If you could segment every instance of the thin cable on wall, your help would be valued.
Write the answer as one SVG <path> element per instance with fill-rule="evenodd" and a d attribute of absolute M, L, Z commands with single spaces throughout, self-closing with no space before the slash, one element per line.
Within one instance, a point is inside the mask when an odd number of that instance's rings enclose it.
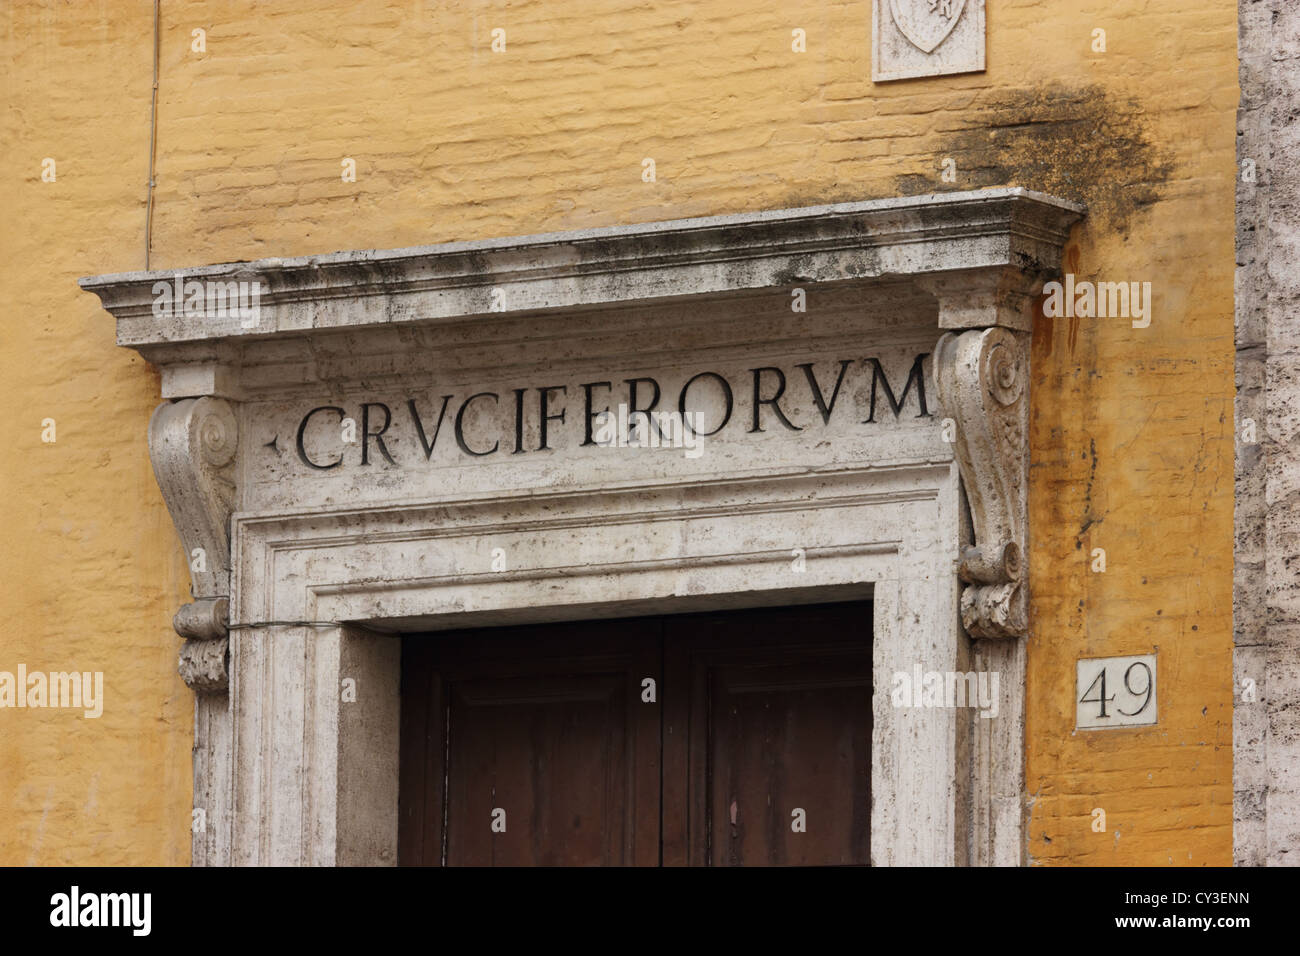
<path fill-rule="evenodd" d="M 227 630 L 254 629 L 276 627 L 343 627 L 356 625 L 349 625 L 345 622 L 333 621 L 269 621 L 265 622 L 245 623 L 228 623 Z"/>
<path fill-rule="evenodd" d="M 149 270 L 153 200 L 155 182 L 156 132 L 157 103 L 159 83 L 160 33 L 160 0 L 154 0 L 153 23 L 153 70 L 151 104 L 149 166 L 148 173 L 144 266 L 145 270 Z"/>

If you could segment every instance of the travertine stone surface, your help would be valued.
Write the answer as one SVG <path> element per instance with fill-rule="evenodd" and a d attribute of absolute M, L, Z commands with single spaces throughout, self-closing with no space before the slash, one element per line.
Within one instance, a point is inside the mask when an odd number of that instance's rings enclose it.
<path fill-rule="evenodd" d="M 161 404 L 152 416 L 149 429 L 149 447 L 155 475 L 187 555 L 195 601 L 180 608 L 173 621 L 174 629 L 186 642 L 180 654 L 179 669 L 188 686 L 199 692 L 220 692 L 226 690 L 226 629 L 230 589 L 230 557 L 229 522 L 235 495 L 235 461 L 238 429 L 235 409 L 225 400 L 205 395 Z"/>
<path fill-rule="evenodd" d="M 1300 254 L 1300 128 L 1295 121 L 1300 105 L 1300 7 L 1282 0 L 1244 0 L 1239 4 L 1241 101 L 1238 124 L 1237 247 L 1236 556 L 1234 598 L 1234 860 L 1243 865 L 1300 865 L 1300 622 L 1300 440 Z"/>
<path fill-rule="evenodd" d="M 1025 637 L 1028 633 L 1028 584 L 1025 564 L 1028 472 L 1029 358 L 1027 337 L 1002 327 L 946 334 L 939 342 L 936 353 L 937 383 L 945 410 L 956 419 L 955 446 L 973 519 L 975 543 L 962 551 L 959 573 L 966 585 L 962 598 L 962 622 L 968 633 L 979 638 Z"/>

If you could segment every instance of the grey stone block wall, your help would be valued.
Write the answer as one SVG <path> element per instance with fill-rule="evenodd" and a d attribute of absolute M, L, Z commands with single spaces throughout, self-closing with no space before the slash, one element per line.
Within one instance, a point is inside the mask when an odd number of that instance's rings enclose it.
<path fill-rule="evenodd" d="M 1236 324 L 1237 423 L 1234 618 L 1234 860 L 1239 865 L 1300 865 L 1300 314 L 1300 21 L 1300 5 L 1291 0 L 1241 0 L 1239 7 L 1240 100 L 1238 128 Z"/>

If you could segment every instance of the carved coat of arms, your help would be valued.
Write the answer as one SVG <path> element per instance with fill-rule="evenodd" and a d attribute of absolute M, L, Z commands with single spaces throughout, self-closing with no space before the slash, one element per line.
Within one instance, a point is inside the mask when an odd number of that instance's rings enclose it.
<path fill-rule="evenodd" d="M 889 7 L 895 23 L 906 39 L 926 54 L 933 52 L 952 32 L 962 14 L 967 0 L 889 0 Z"/>

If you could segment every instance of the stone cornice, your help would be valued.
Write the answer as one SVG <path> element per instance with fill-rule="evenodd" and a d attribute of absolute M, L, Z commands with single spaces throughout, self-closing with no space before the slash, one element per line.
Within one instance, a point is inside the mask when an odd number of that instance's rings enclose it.
<path fill-rule="evenodd" d="M 1055 272 L 1069 228 L 1084 215 L 1080 205 L 1016 187 L 720 216 L 381 251 L 367 251 L 97 276 L 79 280 L 117 319 L 117 342 L 161 363 L 211 360 L 214 345 L 327 329 L 348 330 L 399 323 L 455 322 L 500 313 L 540 313 L 826 282 L 927 276 Z M 260 294 L 255 326 L 235 316 L 188 317 L 153 314 L 155 282 L 172 282 L 179 273 L 185 280 L 257 282 Z"/>

